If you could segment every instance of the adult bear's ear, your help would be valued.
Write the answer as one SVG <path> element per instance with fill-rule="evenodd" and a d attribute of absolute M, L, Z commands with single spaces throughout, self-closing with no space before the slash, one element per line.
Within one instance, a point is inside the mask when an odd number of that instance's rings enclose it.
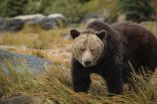
<path fill-rule="evenodd" d="M 73 39 L 74 39 L 80 35 L 80 32 L 75 29 L 71 29 L 73 30 L 70 30 L 70 34 Z"/>
<path fill-rule="evenodd" d="M 105 30 L 101 30 L 101 31 L 94 33 L 102 40 L 103 40 L 107 38 L 107 31 Z"/>

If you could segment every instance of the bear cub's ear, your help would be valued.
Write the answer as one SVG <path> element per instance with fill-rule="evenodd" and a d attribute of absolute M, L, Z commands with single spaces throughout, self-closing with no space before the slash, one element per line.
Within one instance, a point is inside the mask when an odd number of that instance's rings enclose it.
<path fill-rule="evenodd" d="M 94 33 L 102 40 L 107 39 L 107 31 L 106 30 L 101 30 L 101 31 Z"/>
<path fill-rule="evenodd" d="M 80 35 L 80 32 L 75 29 L 71 29 L 73 30 L 70 30 L 71 37 L 74 39 Z"/>

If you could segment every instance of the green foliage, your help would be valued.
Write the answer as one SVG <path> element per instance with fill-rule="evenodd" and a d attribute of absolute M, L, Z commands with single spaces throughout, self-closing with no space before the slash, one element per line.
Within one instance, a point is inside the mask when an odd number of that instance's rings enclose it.
<path fill-rule="evenodd" d="M 116 14 L 117 16 L 117 5 L 116 7 L 117 0 L 108 1 L 104 0 L 13 0 L 15 1 L 9 0 L 3 0 L 1 1 L 0 2 L 0 15 L 3 16 L 7 17 L 11 17 L 24 14 L 34 14 L 39 13 L 47 15 L 54 13 L 61 13 L 66 16 L 69 21 L 72 22 L 78 22 L 80 21 L 84 18 L 91 16 L 91 15 L 96 13 L 103 14 L 104 9 L 110 10 L 109 11 L 114 18 Z"/>
<path fill-rule="evenodd" d="M 0 15 L 6 17 L 13 17 L 18 15 L 27 14 L 39 13 L 43 13 L 46 7 L 48 7 L 45 5 L 47 5 L 49 0 L 1 0 L 0 3 Z"/>
<path fill-rule="evenodd" d="M 128 20 L 130 20 L 138 22 L 150 20 L 152 19 L 151 16 L 155 11 L 154 12 L 154 8 L 150 5 L 151 1 L 152 0 L 119 0 L 119 4 L 118 2 L 121 12 L 125 14 Z"/>
<path fill-rule="evenodd" d="M 109 19 L 116 19 L 119 14 L 120 16 L 119 10 L 120 8 L 121 13 L 125 14 L 126 15 L 128 20 L 131 20 L 139 22 L 153 19 L 151 15 L 155 13 L 155 9 L 152 7 L 156 7 L 157 3 L 156 0 L 1 0 L 0 3 L 0 16 L 9 17 L 13 17 L 18 15 L 29 14 L 33 14 L 40 13 L 46 15 L 48 15 L 54 13 L 61 13 L 66 16 L 69 21 L 72 22 L 78 22 L 85 18 L 87 18 L 91 16 L 93 16 L 93 14 L 99 14 L 107 16 L 106 18 Z M 119 9 L 118 7 L 119 5 Z"/>
<path fill-rule="evenodd" d="M 47 7 L 45 11 L 45 14 L 57 13 L 61 13 L 63 14 L 68 18 L 69 18 L 70 21 L 77 21 L 84 15 L 84 11 L 82 10 L 82 6 L 83 6 L 81 2 L 78 1 L 80 0 L 61 0 L 63 1 L 59 0 L 55 0 L 51 1 L 49 5 L 51 5 Z"/>
<path fill-rule="evenodd" d="M 61 0 L 63 1 L 59 0 L 54 0 L 50 2 L 48 7 L 46 8 L 44 13 L 46 14 L 57 13 L 55 12 L 60 13 L 61 13 L 65 15 L 68 19 L 70 21 L 74 22 L 78 22 L 82 20 L 84 18 L 89 17 L 94 14 L 96 13 L 100 14 L 104 14 L 104 10 L 105 10 L 109 11 L 111 16 L 113 16 L 110 18 L 115 17 L 116 17 L 118 13 L 117 10 L 118 10 L 116 4 L 117 4 L 117 0 L 110 0 L 112 1 L 104 0 Z"/>
<path fill-rule="evenodd" d="M 28 0 L 2 0 L 0 6 L 1 11 L 0 9 L 0 14 L 1 16 L 5 16 L 12 17 L 18 15 L 23 14 L 23 7 L 25 3 L 26 5 L 27 1 Z"/>
<path fill-rule="evenodd" d="M 1 0 L 0 5 L 0 15 L 3 16 L 5 15 L 4 9 L 6 8 L 6 4 L 5 0 Z"/>
<path fill-rule="evenodd" d="M 44 13 L 44 11 L 47 7 L 48 5 L 49 7 L 49 2 L 51 1 L 48 0 L 28 0 L 28 2 L 25 6 L 23 12 L 25 14 L 31 14 L 40 13 Z"/>

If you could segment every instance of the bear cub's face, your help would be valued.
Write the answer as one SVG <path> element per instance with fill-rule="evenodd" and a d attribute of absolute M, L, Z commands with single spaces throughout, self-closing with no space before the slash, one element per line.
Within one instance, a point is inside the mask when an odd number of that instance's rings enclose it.
<path fill-rule="evenodd" d="M 103 53 L 105 49 L 106 43 L 105 45 L 105 40 L 107 36 L 106 32 L 107 31 L 103 30 L 99 32 L 91 32 L 83 31 L 85 32 L 80 32 L 74 29 L 73 29 L 69 32 L 71 33 L 71 37 L 74 39 L 72 45 L 72 49 L 73 57 L 81 63 L 84 67 L 88 67 L 95 66 L 98 62 L 98 60 L 100 60 L 104 53 Z"/>

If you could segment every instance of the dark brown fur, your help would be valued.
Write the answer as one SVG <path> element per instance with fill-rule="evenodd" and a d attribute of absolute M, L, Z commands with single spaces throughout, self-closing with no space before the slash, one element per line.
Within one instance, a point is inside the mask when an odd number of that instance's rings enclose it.
<path fill-rule="evenodd" d="M 132 64 L 134 69 L 137 74 L 142 72 L 143 70 L 141 69 L 144 69 L 144 71 L 148 71 L 153 72 L 155 71 L 155 67 L 157 66 L 157 41 L 154 35 L 149 31 L 143 27 L 135 23 L 127 22 L 123 23 L 116 23 L 111 25 L 111 27 L 115 29 L 121 36 L 121 43 L 123 44 L 124 56 L 123 61 L 125 65 L 124 72 L 124 76 L 131 73 L 129 71 L 129 69 L 130 69 L 127 63 L 128 63 L 129 60 L 131 64 Z M 124 78 L 125 81 L 128 82 L 128 78 Z M 127 75 L 129 76 L 131 75 Z"/>
<path fill-rule="evenodd" d="M 118 94 L 122 92 L 122 90 L 123 82 L 131 84 L 130 80 L 128 80 L 132 77 L 130 73 L 134 70 L 137 74 L 141 71 L 140 69 L 142 65 L 146 71 L 149 71 L 154 72 L 155 68 L 157 64 L 157 41 L 151 32 L 150 32 L 144 28 L 136 24 L 132 23 L 118 23 L 110 25 L 107 24 L 101 21 L 94 21 L 88 24 L 86 29 L 84 32 L 88 33 L 90 31 L 97 31 L 106 30 L 107 32 L 107 38 L 102 40 L 105 44 L 108 44 L 104 47 L 105 51 L 103 55 L 103 59 L 98 63 L 94 66 L 86 68 L 84 67 L 73 57 L 72 62 L 72 74 L 74 89 L 77 92 L 84 91 L 82 92 L 87 92 L 88 89 L 91 82 L 90 79 L 90 74 L 92 73 L 96 73 L 100 75 L 106 80 L 107 84 L 108 91 L 109 93 Z M 128 64 L 129 60 L 132 64 L 134 69 L 132 70 Z"/>

